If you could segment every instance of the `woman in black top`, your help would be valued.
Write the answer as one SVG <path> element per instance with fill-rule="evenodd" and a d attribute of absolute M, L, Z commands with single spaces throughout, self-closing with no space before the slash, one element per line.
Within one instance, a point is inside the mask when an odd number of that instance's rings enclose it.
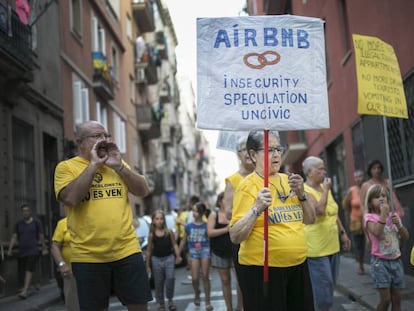
<path fill-rule="evenodd" d="M 221 279 L 223 295 L 226 303 L 227 310 L 233 310 L 232 303 L 231 275 L 232 261 L 232 246 L 229 234 L 229 221 L 226 215 L 223 202 L 224 193 L 222 192 L 218 195 L 216 205 L 219 208 L 214 211 L 212 211 L 208 219 L 208 235 L 210 239 L 210 245 L 212 253 L 211 258 L 211 263 L 212 267 L 217 268 Z"/>
<path fill-rule="evenodd" d="M 158 310 L 163 311 L 165 310 L 164 292 L 164 285 L 166 289 L 166 296 L 168 300 L 168 304 L 169 310 L 176 310 L 176 307 L 173 301 L 175 280 L 175 265 L 181 262 L 180 252 L 173 233 L 166 227 L 165 215 L 162 210 L 158 210 L 153 213 L 148 245 L 146 264 L 148 273 L 151 273 L 151 264 L 154 280 L 156 301 L 160 305 Z M 176 257 L 174 258 L 174 252 Z"/>

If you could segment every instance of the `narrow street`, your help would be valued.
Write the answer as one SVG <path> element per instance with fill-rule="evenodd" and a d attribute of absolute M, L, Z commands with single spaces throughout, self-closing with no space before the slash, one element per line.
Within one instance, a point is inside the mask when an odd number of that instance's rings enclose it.
<path fill-rule="evenodd" d="M 204 300 L 204 294 L 201 295 L 201 306 L 195 306 L 193 302 L 194 297 L 191 282 L 188 277 L 188 272 L 184 267 L 176 269 L 176 288 L 174 300 L 178 310 L 187 311 L 205 310 Z M 212 268 L 210 272 L 211 276 L 211 302 L 215 311 L 226 311 L 225 304 L 221 290 L 220 280 L 217 271 Z M 370 310 L 355 302 L 354 302 L 347 297 L 336 291 L 334 299 L 335 301 L 333 311 L 359 311 Z M 111 298 L 109 310 L 112 311 L 122 311 L 127 310 L 118 300 L 118 298 Z M 58 304 L 50 307 L 45 311 L 64 311 L 65 309 L 63 303 Z M 154 300 L 148 304 L 148 310 L 158 310 L 158 306 Z M 236 308 L 236 293 L 233 289 L 233 308 Z"/>

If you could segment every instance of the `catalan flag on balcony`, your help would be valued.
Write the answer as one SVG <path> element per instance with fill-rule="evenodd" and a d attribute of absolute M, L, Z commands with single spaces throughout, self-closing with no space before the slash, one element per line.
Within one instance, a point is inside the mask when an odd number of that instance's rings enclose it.
<path fill-rule="evenodd" d="M 106 58 L 102 51 L 94 51 L 96 52 L 92 52 L 92 56 L 93 66 L 94 69 L 98 69 L 102 70 L 106 65 Z"/>

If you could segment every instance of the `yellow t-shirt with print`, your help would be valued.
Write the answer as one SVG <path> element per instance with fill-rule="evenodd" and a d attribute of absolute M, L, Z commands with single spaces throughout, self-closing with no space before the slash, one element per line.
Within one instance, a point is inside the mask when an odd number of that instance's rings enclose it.
<path fill-rule="evenodd" d="M 229 181 L 235 191 L 236 187 L 237 189 L 238 184 L 242 181 L 244 177 L 238 172 L 235 173 L 231 175 L 226 178 L 225 177 L 225 182 Z"/>
<path fill-rule="evenodd" d="M 188 211 L 185 210 L 184 212 L 183 210 L 177 218 L 180 222 L 180 224 L 177 223 L 177 227 L 179 234 L 179 238 L 184 238 L 185 232 L 185 228 L 186 220 L 188 216 Z"/>
<path fill-rule="evenodd" d="M 57 224 L 55 230 L 53 234 L 52 241 L 56 242 L 61 244 L 61 251 L 63 259 L 66 263 L 66 264 L 70 265 L 71 261 L 71 255 L 70 238 L 70 234 L 67 228 L 67 217 L 60 219 Z"/>
<path fill-rule="evenodd" d="M 110 167 L 103 165 L 96 172 L 88 193 L 79 205 L 71 207 L 66 206 L 67 224 L 71 236 L 72 262 L 83 262 L 100 263 L 116 261 L 141 251 L 132 224 L 132 211 L 129 202 L 127 185 L 119 175 Z M 78 156 L 58 164 L 55 171 L 55 193 L 57 198 L 59 192 L 79 176 L 89 165 L 89 161 Z"/>
<path fill-rule="evenodd" d="M 331 255 L 340 251 L 339 239 L 339 235 L 337 223 L 338 211 L 338 206 L 333 197 L 330 190 L 328 194 L 327 206 L 324 215 L 317 216 L 314 224 L 310 224 L 305 226 L 308 249 L 308 257 L 321 257 Z M 318 201 L 321 199 L 322 193 L 305 184 L 305 191 L 313 196 Z"/>
<path fill-rule="evenodd" d="M 288 175 L 279 173 L 277 176 L 269 177 L 269 188 L 272 194 L 272 203 L 268 210 L 268 258 L 270 267 L 289 267 L 301 264 L 306 260 L 307 251 L 303 220 L 303 213 L 301 205 L 296 195 L 289 196 L 290 188 L 288 184 Z M 264 179 L 255 173 L 251 173 L 241 181 L 234 194 L 232 219 L 230 223 L 231 227 L 247 213 L 252 213 L 251 208 L 255 205 L 257 194 L 264 186 Z M 257 219 L 255 224 L 249 236 L 240 244 L 239 257 L 239 263 L 243 265 L 250 265 L 263 266 L 264 262 L 264 212 Z M 286 196 L 285 203 L 279 195 Z"/>

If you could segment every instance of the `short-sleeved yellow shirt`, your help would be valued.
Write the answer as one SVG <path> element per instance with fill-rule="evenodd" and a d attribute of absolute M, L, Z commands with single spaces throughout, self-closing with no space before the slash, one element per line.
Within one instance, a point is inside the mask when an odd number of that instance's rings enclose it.
<path fill-rule="evenodd" d="M 71 260 L 70 235 L 70 234 L 67 228 L 67 217 L 60 219 L 57 224 L 52 238 L 52 241 L 59 243 L 62 245 L 61 250 L 62 256 L 64 261 L 70 266 Z"/>
<path fill-rule="evenodd" d="M 308 257 L 318 257 L 327 256 L 339 252 L 340 248 L 339 241 L 339 235 L 337 222 L 338 212 L 338 206 L 333 197 L 330 190 L 328 194 L 327 206 L 325 211 L 325 215 L 317 216 L 314 224 L 305 225 L 305 230 L 307 239 L 308 251 Z M 321 199 L 322 193 L 321 193 L 305 184 L 305 191 L 313 196 L 318 201 Z"/>
<path fill-rule="evenodd" d="M 281 173 L 274 177 L 269 177 L 269 188 L 272 194 L 272 203 L 268 210 L 268 251 L 269 267 L 287 267 L 299 265 L 305 261 L 307 253 L 302 208 L 296 195 L 289 195 L 290 189 L 287 179 L 287 175 Z M 230 224 L 232 226 L 247 213 L 252 213 L 251 208 L 255 205 L 257 194 L 264 186 L 264 181 L 260 176 L 253 172 L 242 180 L 236 189 L 233 201 L 233 212 Z M 264 262 L 264 212 L 257 220 L 248 238 L 241 243 L 239 253 L 239 263 L 243 265 L 250 265 L 263 266 Z M 287 197 L 285 201 L 280 198 L 279 194 Z"/>
<path fill-rule="evenodd" d="M 129 203 L 127 186 L 123 180 L 113 169 L 104 165 L 98 169 L 87 194 L 79 205 L 71 207 L 66 206 L 67 224 L 71 236 L 72 262 L 93 262 L 100 263 L 117 261 L 134 253 L 140 252 L 139 243 L 137 243 L 136 235 L 132 225 L 132 211 Z M 60 191 L 78 177 L 89 166 L 89 161 L 80 157 L 75 157 L 58 164 L 55 171 L 55 193 L 57 198 Z"/>

